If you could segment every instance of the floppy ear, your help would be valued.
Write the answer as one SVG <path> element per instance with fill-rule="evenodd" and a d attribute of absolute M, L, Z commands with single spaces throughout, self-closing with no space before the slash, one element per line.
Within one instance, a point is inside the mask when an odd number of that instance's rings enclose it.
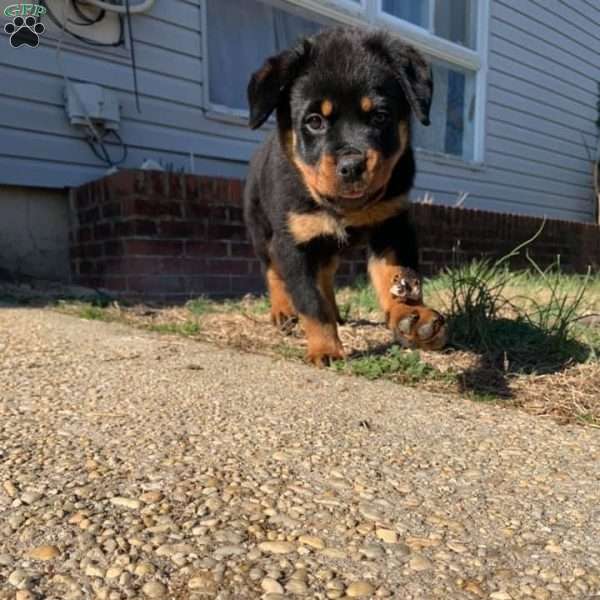
<path fill-rule="evenodd" d="M 309 39 L 304 39 L 299 45 L 267 59 L 261 68 L 253 74 L 250 80 L 247 91 L 250 110 L 249 125 L 252 129 L 256 129 L 262 125 L 277 107 L 284 94 L 289 88 L 298 75 L 309 56 L 312 45 Z"/>
<path fill-rule="evenodd" d="M 391 34 L 384 33 L 372 38 L 368 44 L 375 52 L 384 58 L 389 65 L 402 88 L 411 108 L 416 116 L 423 125 L 430 125 L 429 117 L 433 92 L 433 75 L 431 67 L 420 52 Z"/>

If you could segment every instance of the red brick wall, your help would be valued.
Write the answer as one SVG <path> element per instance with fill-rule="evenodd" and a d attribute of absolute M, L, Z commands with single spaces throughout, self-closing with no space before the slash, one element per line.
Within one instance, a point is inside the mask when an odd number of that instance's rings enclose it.
<path fill-rule="evenodd" d="M 155 172 L 124 171 L 78 188 L 74 193 L 71 259 L 74 278 L 80 284 L 103 289 L 119 296 L 181 301 L 199 295 L 224 296 L 263 291 L 264 287 L 259 264 L 247 239 L 242 219 L 242 181 Z M 411 208 L 420 235 L 422 268 L 424 274 L 432 274 L 452 262 L 485 255 L 500 256 L 534 234 L 541 223 L 540 219 L 437 206 L 415 204 Z M 600 235 L 597 226 L 549 220 L 542 235 L 532 246 L 531 252 L 542 265 L 550 264 L 560 253 L 562 265 L 573 270 L 582 271 L 591 263 L 596 269 L 600 262 Z M 340 269 L 340 279 L 346 283 L 365 271 L 364 249 L 347 252 Z"/>

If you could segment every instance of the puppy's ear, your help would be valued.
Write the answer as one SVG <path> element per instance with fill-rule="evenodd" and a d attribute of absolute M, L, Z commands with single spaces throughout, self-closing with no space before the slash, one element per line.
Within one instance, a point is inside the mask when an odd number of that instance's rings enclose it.
<path fill-rule="evenodd" d="M 391 68 L 397 80 L 400 84 L 412 110 L 422 124 L 429 125 L 431 121 L 429 117 L 433 92 L 433 75 L 431 67 L 420 52 L 411 46 L 403 42 L 394 35 L 386 33 L 380 33 L 371 38 L 367 43 L 368 47 L 377 54 L 384 58 Z"/>
<path fill-rule="evenodd" d="M 262 67 L 251 76 L 247 92 L 250 110 L 249 125 L 252 129 L 256 129 L 262 125 L 279 104 L 285 93 L 299 74 L 309 58 L 312 46 L 311 40 L 306 38 L 294 48 L 285 51 L 275 56 L 268 58 Z"/>

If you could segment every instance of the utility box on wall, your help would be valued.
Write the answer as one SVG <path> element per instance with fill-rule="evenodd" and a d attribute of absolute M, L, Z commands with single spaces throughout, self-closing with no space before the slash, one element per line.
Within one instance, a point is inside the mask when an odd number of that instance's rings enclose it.
<path fill-rule="evenodd" d="M 88 126 L 88 118 L 96 126 L 106 130 L 118 130 L 120 121 L 120 107 L 117 95 L 113 92 L 99 85 L 78 83 L 65 86 L 65 108 L 71 124 L 78 126 Z"/>

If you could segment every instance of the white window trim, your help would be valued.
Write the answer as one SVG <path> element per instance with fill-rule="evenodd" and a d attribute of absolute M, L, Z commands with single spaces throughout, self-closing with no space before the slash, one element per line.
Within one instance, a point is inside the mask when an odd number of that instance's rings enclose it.
<path fill-rule="evenodd" d="M 372 25 L 384 27 L 400 34 L 405 40 L 432 57 L 466 70 L 475 71 L 475 89 L 476 93 L 473 158 L 469 160 L 448 154 L 434 155 L 446 157 L 454 162 L 458 161 L 464 165 L 482 166 L 485 160 L 485 151 L 489 36 L 490 0 L 476 0 L 478 4 L 476 51 L 436 36 L 426 29 L 384 13 L 381 9 L 382 0 L 367 5 L 367 0 L 360 0 L 360 4 L 347 0 L 266 0 L 271 4 L 283 7 L 292 5 L 340 23 L 359 26 Z M 207 28 L 208 22 L 206 4 L 208 0 L 201 2 L 201 18 L 203 53 L 203 90 L 205 115 L 209 118 L 232 124 L 246 124 L 248 116 L 247 112 L 210 102 Z M 429 150 L 420 150 L 425 155 L 432 155 Z"/>

